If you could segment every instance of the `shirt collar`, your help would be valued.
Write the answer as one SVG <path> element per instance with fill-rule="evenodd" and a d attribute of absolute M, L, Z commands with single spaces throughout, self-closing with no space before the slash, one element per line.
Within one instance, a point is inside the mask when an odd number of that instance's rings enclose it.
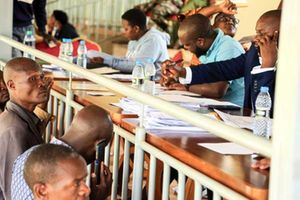
<path fill-rule="evenodd" d="M 40 121 L 39 119 L 34 113 L 27 110 L 22 107 L 16 103 L 10 100 L 10 101 L 7 102 L 6 107 L 7 109 L 15 111 L 16 113 L 22 117 L 25 121 L 29 122 L 31 121 L 37 126 Z"/>
<path fill-rule="evenodd" d="M 205 55 L 200 56 L 200 57 L 204 56 L 202 57 L 208 57 L 215 48 L 218 48 L 220 40 L 221 40 L 224 35 L 223 31 L 220 29 L 218 28 L 214 30 L 217 34 L 217 35 L 214 41 L 208 50 Z"/>

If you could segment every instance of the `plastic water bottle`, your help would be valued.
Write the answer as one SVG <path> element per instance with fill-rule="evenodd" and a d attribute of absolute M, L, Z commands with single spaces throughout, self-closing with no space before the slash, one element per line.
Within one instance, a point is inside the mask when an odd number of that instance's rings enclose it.
<path fill-rule="evenodd" d="M 155 66 L 153 62 L 153 59 L 149 58 L 147 58 L 145 64 L 145 84 L 144 89 L 146 93 L 153 95 L 155 94 L 155 78 L 156 70 Z"/>
<path fill-rule="evenodd" d="M 256 109 L 255 116 L 254 126 L 253 133 L 256 135 L 265 137 L 269 138 L 271 133 L 271 123 L 269 115 L 272 104 L 271 98 L 269 92 L 268 93 L 269 89 L 268 87 L 261 87 L 260 90 L 260 92 L 257 97 L 255 104 Z"/>
<path fill-rule="evenodd" d="M 133 69 L 132 74 L 132 86 L 141 90 L 143 90 L 144 80 L 145 79 L 144 66 L 143 62 L 139 61 L 136 61 L 136 63 Z"/>
<path fill-rule="evenodd" d="M 66 46 L 67 40 L 68 39 L 64 38 L 63 37 L 62 42 L 60 46 L 59 53 L 59 59 L 63 59 L 62 60 L 66 61 Z"/>
<path fill-rule="evenodd" d="M 35 48 L 35 38 L 32 31 L 26 31 L 26 32 L 23 43 L 28 46 L 33 47 L 31 48 Z M 33 60 L 35 60 L 35 56 L 30 54 L 25 51 L 23 53 L 23 57 L 25 57 L 29 58 Z"/>
<path fill-rule="evenodd" d="M 86 69 L 87 67 L 87 49 L 85 43 L 85 41 L 83 40 L 81 40 L 77 50 L 78 57 L 77 58 L 77 65 L 81 66 Z"/>
<path fill-rule="evenodd" d="M 65 58 L 67 62 L 72 63 L 73 63 L 73 47 L 72 40 L 70 39 L 66 39 L 65 55 Z"/>

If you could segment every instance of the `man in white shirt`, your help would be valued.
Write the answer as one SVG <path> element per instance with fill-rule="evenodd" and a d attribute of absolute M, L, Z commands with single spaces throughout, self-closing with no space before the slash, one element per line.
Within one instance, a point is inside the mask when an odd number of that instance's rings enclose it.
<path fill-rule="evenodd" d="M 125 73 L 131 73 L 135 64 L 136 60 L 142 60 L 148 58 L 152 59 L 158 71 L 159 69 L 159 63 L 169 58 L 167 48 L 170 40 L 170 36 L 166 33 L 160 32 L 154 28 L 148 29 L 146 21 L 146 16 L 141 10 L 137 9 L 131 9 L 122 14 L 122 24 L 124 31 L 124 36 L 130 40 L 128 45 L 128 49 L 125 58 L 119 58 L 103 53 L 101 53 L 90 60 L 93 63 L 103 63 L 108 65 Z"/>

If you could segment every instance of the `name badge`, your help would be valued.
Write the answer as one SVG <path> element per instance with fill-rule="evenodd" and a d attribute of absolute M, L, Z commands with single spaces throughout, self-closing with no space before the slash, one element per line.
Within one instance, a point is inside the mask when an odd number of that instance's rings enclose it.
<path fill-rule="evenodd" d="M 32 4 L 33 0 L 17 0 L 20 2 L 24 2 L 30 4 Z"/>

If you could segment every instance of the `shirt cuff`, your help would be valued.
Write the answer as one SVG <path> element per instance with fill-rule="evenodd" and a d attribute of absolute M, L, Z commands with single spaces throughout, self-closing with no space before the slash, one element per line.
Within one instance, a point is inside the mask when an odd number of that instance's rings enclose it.
<path fill-rule="evenodd" d="M 263 73 L 269 71 L 274 71 L 277 69 L 275 67 L 269 68 L 261 68 L 261 66 L 257 66 L 253 68 L 251 72 L 251 74 L 256 74 Z"/>
<path fill-rule="evenodd" d="M 192 80 L 192 72 L 190 67 L 185 67 L 186 73 L 186 77 L 185 78 L 179 77 L 179 82 L 182 84 L 190 84 Z"/>

